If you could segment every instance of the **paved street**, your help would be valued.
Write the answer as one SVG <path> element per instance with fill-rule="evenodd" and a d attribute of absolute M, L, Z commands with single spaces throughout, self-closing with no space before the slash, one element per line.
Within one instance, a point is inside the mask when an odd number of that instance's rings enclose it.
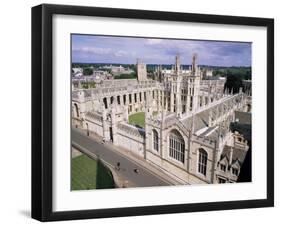
<path fill-rule="evenodd" d="M 81 149 L 82 153 L 85 148 L 88 152 L 92 153 L 97 156 L 104 161 L 111 165 L 115 167 L 117 164 L 117 162 L 120 162 L 120 169 L 118 173 L 122 174 L 122 177 L 126 178 L 126 179 L 134 184 L 139 187 L 156 186 L 169 185 L 169 183 L 159 176 L 143 167 L 134 161 L 115 151 L 111 150 L 111 148 L 107 145 L 100 143 L 80 132 L 82 131 L 74 128 L 72 130 L 72 142 L 76 148 L 82 147 Z M 138 173 L 135 172 L 134 169 L 138 169 Z"/>

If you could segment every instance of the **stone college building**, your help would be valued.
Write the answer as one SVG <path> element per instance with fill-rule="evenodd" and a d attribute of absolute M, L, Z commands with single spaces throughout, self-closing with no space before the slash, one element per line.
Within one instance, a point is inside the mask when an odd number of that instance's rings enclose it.
<path fill-rule="evenodd" d="M 224 89 L 226 80 L 227 79 L 213 76 L 212 71 L 199 67 L 197 63 L 197 55 L 193 54 L 191 66 L 187 69 L 183 69 L 180 62 L 180 57 L 176 56 L 175 63 L 171 69 L 163 69 L 159 65 L 154 73 L 154 79 L 148 79 L 146 65 L 138 60 L 137 65 L 137 79 L 126 79 L 104 80 L 91 89 L 83 89 L 72 86 L 72 126 L 82 128 L 87 132 L 103 138 L 107 142 L 111 142 L 115 145 L 134 153 L 172 177 L 177 179 L 180 184 L 225 183 L 231 183 L 236 182 L 249 147 L 248 142 L 243 135 L 230 129 L 230 124 L 238 120 L 235 114 L 243 112 L 251 112 L 251 97 L 249 92 L 243 92 L 241 87 L 240 92 L 235 94 L 230 90 Z M 145 112 L 145 124 L 144 128 L 132 125 L 128 123 L 129 116 L 138 112 Z"/>

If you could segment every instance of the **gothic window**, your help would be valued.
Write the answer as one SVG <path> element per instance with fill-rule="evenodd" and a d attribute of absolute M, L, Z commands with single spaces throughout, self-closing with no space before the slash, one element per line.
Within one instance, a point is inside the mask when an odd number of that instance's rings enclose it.
<path fill-rule="evenodd" d="M 232 168 L 232 174 L 237 176 L 238 174 L 238 169 L 234 168 Z"/>
<path fill-rule="evenodd" d="M 185 113 L 186 111 L 186 105 L 182 105 L 182 113 Z"/>
<path fill-rule="evenodd" d="M 184 159 L 185 145 L 184 140 L 180 133 L 178 131 L 174 130 L 169 134 L 169 156 L 183 163 L 184 163 Z"/>
<path fill-rule="evenodd" d="M 106 110 L 108 108 L 107 101 L 107 99 L 105 98 L 103 98 L 103 102 Z"/>
<path fill-rule="evenodd" d="M 126 104 L 126 95 L 123 95 L 123 103 Z"/>
<path fill-rule="evenodd" d="M 121 104 L 120 97 L 121 96 L 117 96 L 117 102 L 119 106 Z"/>
<path fill-rule="evenodd" d="M 134 101 L 136 104 L 137 100 L 137 94 L 135 92 L 134 97 Z"/>
<path fill-rule="evenodd" d="M 220 183 L 226 183 L 226 180 L 222 178 L 218 178 L 218 183 L 222 184 Z"/>
<path fill-rule="evenodd" d="M 226 172 L 226 165 L 222 164 L 220 164 L 220 167 L 221 171 Z"/>
<path fill-rule="evenodd" d="M 198 152 L 198 172 L 206 176 L 207 162 L 208 155 L 206 151 L 204 149 L 200 148 Z"/>
<path fill-rule="evenodd" d="M 158 134 L 156 130 L 153 130 L 153 148 L 155 151 L 159 151 L 159 139 Z"/>

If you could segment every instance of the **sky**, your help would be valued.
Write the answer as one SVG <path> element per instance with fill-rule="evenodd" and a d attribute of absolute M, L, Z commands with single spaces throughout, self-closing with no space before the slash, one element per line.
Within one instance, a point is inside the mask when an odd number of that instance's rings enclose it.
<path fill-rule="evenodd" d="M 198 65 L 223 66 L 251 66 L 251 43 L 236 42 L 189 40 L 164 39 L 154 38 L 143 38 L 127 37 L 107 36 L 85 35 L 72 35 L 72 62 L 81 63 L 109 63 L 132 64 L 136 63 L 137 59 L 141 59 L 145 64 L 174 64 L 176 55 L 180 54 L 181 64 L 191 64 L 191 58 L 194 52 L 198 57 Z"/>

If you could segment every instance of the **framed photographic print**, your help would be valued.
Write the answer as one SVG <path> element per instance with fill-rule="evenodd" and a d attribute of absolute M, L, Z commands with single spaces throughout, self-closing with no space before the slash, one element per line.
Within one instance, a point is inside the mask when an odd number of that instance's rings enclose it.
<path fill-rule="evenodd" d="M 273 92 L 274 70 L 274 19 L 152 11 L 43 4 L 32 8 L 32 217 L 41 221 L 47 221 L 125 216 L 265 207 L 274 206 L 274 120 Z"/>

